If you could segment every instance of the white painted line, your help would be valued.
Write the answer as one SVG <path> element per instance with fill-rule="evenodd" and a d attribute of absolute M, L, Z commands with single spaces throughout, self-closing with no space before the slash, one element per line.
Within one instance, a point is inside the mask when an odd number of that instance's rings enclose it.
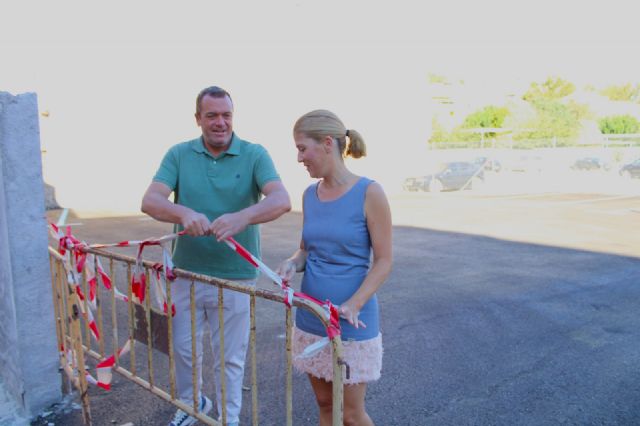
<path fill-rule="evenodd" d="M 64 225 L 65 225 L 66 220 L 68 215 L 68 208 L 65 208 L 61 213 L 56 224 L 56 226 L 60 227 Z"/>
<path fill-rule="evenodd" d="M 630 213 L 630 209 L 625 209 L 607 210 L 587 209 L 589 210 L 584 210 L 585 213 L 594 214 L 606 215 L 615 216 L 624 216 L 629 214 Z"/>
<path fill-rule="evenodd" d="M 597 198 L 581 200 L 575 200 L 559 201 L 558 204 L 570 205 L 573 204 L 580 204 L 597 202 L 604 201 L 610 201 L 624 199 L 629 199 L 638 198 L 638 195 L 623 195 L 619 196 L 610 197 L 602 198 Z"/>
<path fill-rule="evenodd" d="M 150 221 L 154 220 L 153 218 L 149 217 L 144 217 L 137 219 L 140 221 Z"/>
<path fill-rule="evenodd" d="M 554 192 L 549 192 L 547 193 L 525 194 L 511 195 L 501 196 L 497 196 L 492 199 L 499 199 L 497 200 L 507 199 L 528 198 L 540 197 L 549 196 L 561 195 L 564 193 Z"/>

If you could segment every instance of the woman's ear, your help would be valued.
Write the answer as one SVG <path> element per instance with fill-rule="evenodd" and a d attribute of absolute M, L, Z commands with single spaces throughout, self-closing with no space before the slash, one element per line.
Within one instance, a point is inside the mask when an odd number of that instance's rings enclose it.
<path fill-rule="evenodd" d="M 333 138 L 330 136 L 325 136 L 322 141 L 323 146 L 326 153 L 330 153 L 332 151 L 333 147 Z"/>

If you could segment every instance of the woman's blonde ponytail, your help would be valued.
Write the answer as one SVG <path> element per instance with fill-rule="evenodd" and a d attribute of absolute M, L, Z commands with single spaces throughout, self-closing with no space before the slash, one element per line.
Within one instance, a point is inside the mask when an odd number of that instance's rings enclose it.
<path fill-rule="evenodd" d="M 366 156 L 366 145 L 360 133 L 354 130 L 350 129 L 346 131 L 346 133 L 348 140 L 345 156 L 350 156 L 355 159 L 357 159 Z"/>

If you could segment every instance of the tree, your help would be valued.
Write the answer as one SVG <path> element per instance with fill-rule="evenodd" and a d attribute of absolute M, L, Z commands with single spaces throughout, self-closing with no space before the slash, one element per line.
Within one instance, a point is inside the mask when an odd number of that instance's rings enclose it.
<path fill-rule="evenodd" d="M 499 128 L 503 127 L 505 119 L 509 114 L 509 110 L 504 107 L 499 107 L 490 105 L 467 116 L 464 121 L 461 127 L 465 129 L 482 128 Z M 487 132 L 485 136 L 492 137 L 496 137 L 496 132 Z"/>
<path fill-rule="evenodd" d="M 450 136 L 444 127 L 440 123 L 436 117 L 432 117 L 432 131 L 431 136 L 429 139 L 429 143 L 442 142 L 449 141 Z"/>
<path fill-rule="evenodd" d="M 579 121 L 586 119 L 595 119 L 594 114 L 590 111 L 589 105 L 585 104 L 578 103 L 573 100 L 569 100 L 566 104 L 569 110 L 575 117 Z"/>
<path fill-rule="evenodd" d="M 619 115 L 615 116 L 602 117 L 599 121 L 599 125 L 600 129 L 603 134 L 631 134 L 640 133 L 640 122 L 635 117 L 628 115 Z"/>
<path fill-rule="evenodd" d="M 638 84 L 634 87 L 631 83 L 629 83 L 622 85 L 612 85 L 605 88 L 599 93 L 613 101 L 640 101 L 640 84 Z"/>
<path fill-rule="evenodd" d="M 580 123 L 576 113 L 568 106 L 558 101 L 538 101 L 535 105 L 536 113 L 536 117 L 528 123 L 525 123 L 523 127 L 531 129 L 530 131 L 519 134 L 515 139 L 550 139 L 555 137 L 562 138 L 574 138 L 578 136 L 580 128 Z"/>
<path fill-rule="evenodd" d="M 529 90 L 523 95 L 523 100 L 533 103 L 544 101 L 558 100 L 571 94 L 575 91 L 575 86 L 570 82 L 558 77 L 548 77 L 546 81 L 540 84 L 536 82 L 531 83 Z"/>

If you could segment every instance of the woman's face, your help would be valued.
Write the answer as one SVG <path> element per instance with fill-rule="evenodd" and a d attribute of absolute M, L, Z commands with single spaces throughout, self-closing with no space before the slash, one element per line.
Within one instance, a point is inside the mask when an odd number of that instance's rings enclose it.
<path fill-rule="evenodd" d="M 295 133 L 294 138 L 295 144 L 298 152 L 297 161 L 303 164 L 312 178 L 322 178 L 325 164 L 330 154 L 330 148 L 328 151 L 326 144 L 318 142 L 311 138 L 301 133 Z"/>

